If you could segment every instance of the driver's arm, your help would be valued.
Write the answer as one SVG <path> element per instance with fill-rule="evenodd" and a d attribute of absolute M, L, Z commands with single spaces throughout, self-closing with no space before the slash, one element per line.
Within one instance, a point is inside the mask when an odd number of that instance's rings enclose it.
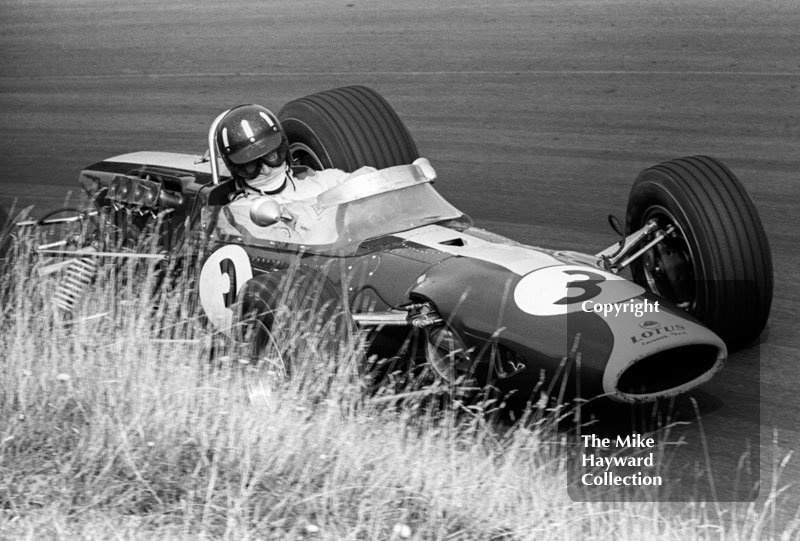
<path fill-rule="evenodd" d="M 344 182 L 355 177 L 374 172 L 378 169 L 370 166 L 364 166 L 351 173 L 338 169 L 327 169 L 320 171 L 313 171 L 303 182 L 311 181 L 315 186 L 319 193 L 321 193 L 335 187 Z"/>

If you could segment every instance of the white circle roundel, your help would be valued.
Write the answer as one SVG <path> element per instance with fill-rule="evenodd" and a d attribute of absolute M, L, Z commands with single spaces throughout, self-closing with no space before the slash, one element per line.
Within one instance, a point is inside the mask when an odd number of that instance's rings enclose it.
<path fill-rule="evenodd" d="M 237 295 L 245 283 L 253 277 L 252 269 L 248 255 L 242 247 L 237 245 L 225 245 L 213 252 L 204 263 L 199 276 L 199 295 L 201 305 L 209 320 L 217 329 L 226 330 L 233 324 L 233 311 L 231 307 L 236 300 Z"/>
<path fill-rule="evenodd" d="M 561 315 L 581 310 L 582 305 L 586 300 L 595 303 L 617 303 L 640 295 L 646 291 L 642 287 L 616 275 L 589 267 L 577 265 L 564 265 L 547 267 L 536 270 L 522 277 L 514 291 L 514 301 L 521 310 L 532 315 L 543 316 Z"/>

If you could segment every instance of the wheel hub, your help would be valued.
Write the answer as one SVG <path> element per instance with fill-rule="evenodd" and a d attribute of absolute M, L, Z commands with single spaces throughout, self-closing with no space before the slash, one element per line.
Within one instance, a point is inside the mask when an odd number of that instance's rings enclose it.
<path fill-rule="evenodd" d="M 426 344 L 426 357 L 435 372 L 445 381 L 449 383 L 456 383 L 458 379 L 469 374 L 471 363 L 465 346 L 459 337 L 450 329 L 442 325 L 425 328 Z"/>
<path fill-rule="evenodd" d="M 694 267 L 691 251 L 682 228 L 675 218 L 665 209 L 659 207 L 653 209 L 645 216 L 645 220 L 654 219 L 658 222 L 659 230 L 666 231 L 669 227 L 674 228 L 668 236 L 645 253 L 642 258 L 642 269 L 649 288 L 656 294 L 665 298 L 682 308 L 691 311 L 696 303 L 696 295 Z"/>

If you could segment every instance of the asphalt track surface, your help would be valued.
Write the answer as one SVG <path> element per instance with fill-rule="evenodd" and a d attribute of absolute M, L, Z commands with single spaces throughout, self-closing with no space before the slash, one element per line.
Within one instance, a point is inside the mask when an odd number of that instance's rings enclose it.
<path fill-rule="evenodd" d="M 238 103 L 257 102 L 277 110 L 285 101 L 319 90 L 350 84 L 368 84 L 387 96 L 440 174 L 437 189 L 481 226 L 529 244 L 594 252 L 615 240 L 605 221 L 609 212 L 623 216 L 629 188 L 638 171 L 667 159 L 704 153 L 722 159 L 742 180 L 759 208 L 771 245 L 775 268 L 775 298 L 768 327 L 759 346 L 734 354 L 723 372 L 696 394 L 706 435 L 731 452 L 724 467 L 734 464 L 745 434 L 759 435 L 763 503 L 775 461 L 800 448 L 798 305 L 800 301 L 800 251 L 797 246 L 800 223 L 800 43 L 800 5 L 794 0 L 751 2 L 528 1 L 488 3 L 483 1 L 403 2 L 352 0 L 280 2 L 193 2 L 62 0 L 0 1 L 0 152 L 5 170 L 0 184 L 0 205 L 37 206 L 37 213 L 61 205 L 83 166 L 112 155 L 143 149 L 202 153 L 208 124 L 222 110 Z M 800 487 L 793 485 L 784 496 L 792 502 L 777 519 L 788 520 L 800 504 Z M 779 483 L 797 483 L 800 478 L 800 456 L 792 457 Z"/>

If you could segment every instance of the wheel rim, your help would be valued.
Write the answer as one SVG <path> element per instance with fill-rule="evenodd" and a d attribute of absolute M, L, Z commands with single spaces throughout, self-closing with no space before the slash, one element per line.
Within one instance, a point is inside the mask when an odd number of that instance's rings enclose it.
<path fill-rule="evenodd" d="M 307 166 L 315 170 L 320 171 L 325 168 L 321 159 L 310 147 L 302 143 L 295 142 L 290 144 L 289 151 L 294 164 Z"/>
<path fill-rule="evenodd" d="M 436 326 L 431 328 L 426 328 L 425 336 L 426 358 L 436 373 L 448 384 L 467 383 L 471 378 L 471 372 L 472 364 L 465 345 L 453 331 L 444 326 Z"/>
<path fill-rule="evenodd" d="M 641 222 L 642 225 L 653 219 L 657 222 L 659 230 L 666 230 L 671 224 L 674 228 L 673 232 L 643 255 L 641 268 L 648 286 L 652 292 L 672 302 L 681 308 L 692 313 L 696 311 L 697 305 L 696 271 L 695 258 L 682 225 L 669 210 L 661 206 L 654 206 L 647 209 Z"/>

